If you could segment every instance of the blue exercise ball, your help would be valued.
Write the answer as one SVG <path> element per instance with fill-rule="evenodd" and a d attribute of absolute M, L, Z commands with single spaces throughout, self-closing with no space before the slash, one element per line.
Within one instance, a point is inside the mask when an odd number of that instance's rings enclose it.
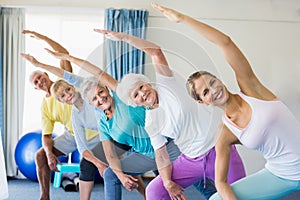
<path fill-rule="evenodd" d="M 78 150 L 76 150 L 72 152 L 71 157 L 71 162 L 74 163 L 80 163 L 81 159 L 82 159 L 81 155 Z"/>
<path fill-rule="evenodd" d="M 42 147 L 42 134 L 41 130 L 39 130 L 34 132 L 30 132 L 24 135 L 18 142 L 15 149 L 15 155 L 14 155 L 17 167 L 25 177 L 33 181 L 38 181 L 37 175 L 36 172 L 35 155 L 38 150 Z M 68 158 L 67 156 L 60 156 L 59 159 L 62 162 L 67 162 Z M 52 135 L 53 139 L 55 136 L 53 133 Z"/>

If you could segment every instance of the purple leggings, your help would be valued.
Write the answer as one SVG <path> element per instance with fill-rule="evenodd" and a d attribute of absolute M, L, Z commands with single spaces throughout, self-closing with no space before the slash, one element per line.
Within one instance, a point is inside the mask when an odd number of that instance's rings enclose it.
<path fill-rule="evenodd" d="M 184 188 L 185 188 L 207 177 L 215 181 L 215 161 L 216 155 L 215 148 L 213 148 L 205 154 L 201 156 L 194 158 L 190 158 L 182 154 L 173 162 L 172 173 L 172 180 Z M 228 174 L 228 183 L 230 184 L 244 177 L 245 177 L 245 170 L 241 159 L 234 145 L 233 144 L 231 152 L 230 164 Z M 146 189 L 146 194 L 147 200 L 166 200 L 171 199 L 166 189 L 164 188 L 162 180 L 160 176 L 155 177 L 148 185 Z"/>

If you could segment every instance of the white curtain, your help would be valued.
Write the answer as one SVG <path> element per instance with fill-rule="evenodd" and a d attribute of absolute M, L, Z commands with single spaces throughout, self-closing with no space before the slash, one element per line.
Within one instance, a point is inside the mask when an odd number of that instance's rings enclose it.
<path fill-rule="evenodd" d="M 0 31 L 3 46 L 2 53 L 3 74 L 2 78 L 3 88 L 3 130 L 4 152 L 7 174 L 9 176 L 15 176 L 17 172 L 16 164 L 14 158 L 14 150 L 22 130 L 23 107 L 24 97 L 25 68 L 25 61 L 20 57 L 20 53 L 25 51 L 24 45 L 25 37 L 21 33 L 24 28 L 25 22 L 25 13 L 23 9 L 17 8 L 1 8 L 1 19 L 0 23 L 1 27 Z"/>
<path fill-rule="evenodd" d="M 8 190 L 7 179 L 6 175 L 5 164 L 3 150 L 2 142 L 1 131 L 0 132 L 0 189 L 1 187 L 0 194 L 0 200 L 3 199 L 9 198 L 8 197 Z"/>

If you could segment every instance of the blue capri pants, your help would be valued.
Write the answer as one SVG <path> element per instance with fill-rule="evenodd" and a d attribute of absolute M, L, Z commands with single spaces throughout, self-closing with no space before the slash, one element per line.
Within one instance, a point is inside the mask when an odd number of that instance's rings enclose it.
<path fill-rule="evenodd" d="M 286 196 L 291 193 L 295 191 L 300 190 L 300 180 L 290 180 L 281 178 L 271 173 L 268 169 L 265 168 L 260 171 L 252 175 L 246 177 L 232 184 L 232 189 L 238 199 L 257 200 L 276 200 Z M 209 200 L 221 200 L 221 197 L 216 193 Z"/>

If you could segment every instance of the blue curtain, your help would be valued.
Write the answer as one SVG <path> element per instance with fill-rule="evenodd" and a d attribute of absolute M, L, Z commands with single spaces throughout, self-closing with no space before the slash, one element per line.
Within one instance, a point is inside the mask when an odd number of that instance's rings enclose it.
<path fill-rule="evenodd" d="M 120 81 L 124 74 L 131 73 L 144 73 L 145 56 L 144 52 L 137 49 L 126 43 L 107 40 L 105 43 L 106 50 L 105 63 L 104 63 L 107 68 L 107 72 L 113 76 L 116 80 Z M 114 31 L 119 32 L 124 32 L 131 35 L 145 39 L 146 35 L 146 31 L 148 19 L 148 11 L 142 10 L 136 10 L 114 9 L 105 9 L 105 29 Z"/>
<path fill-rule="evenodd" d="M 0 128 L 1 138 L 4 138 L 3 127 L 3 82 L 2 84 L 3 80 L 3 64 L 2 59 L 3 55 L 2 50 L 3 52 L 3 41 L 2 43 L 3 37 L 3 29 L 1 29 L 0 34 Z M 0 5 L 0 14 L 2 13 L 2 9 Z"/>

